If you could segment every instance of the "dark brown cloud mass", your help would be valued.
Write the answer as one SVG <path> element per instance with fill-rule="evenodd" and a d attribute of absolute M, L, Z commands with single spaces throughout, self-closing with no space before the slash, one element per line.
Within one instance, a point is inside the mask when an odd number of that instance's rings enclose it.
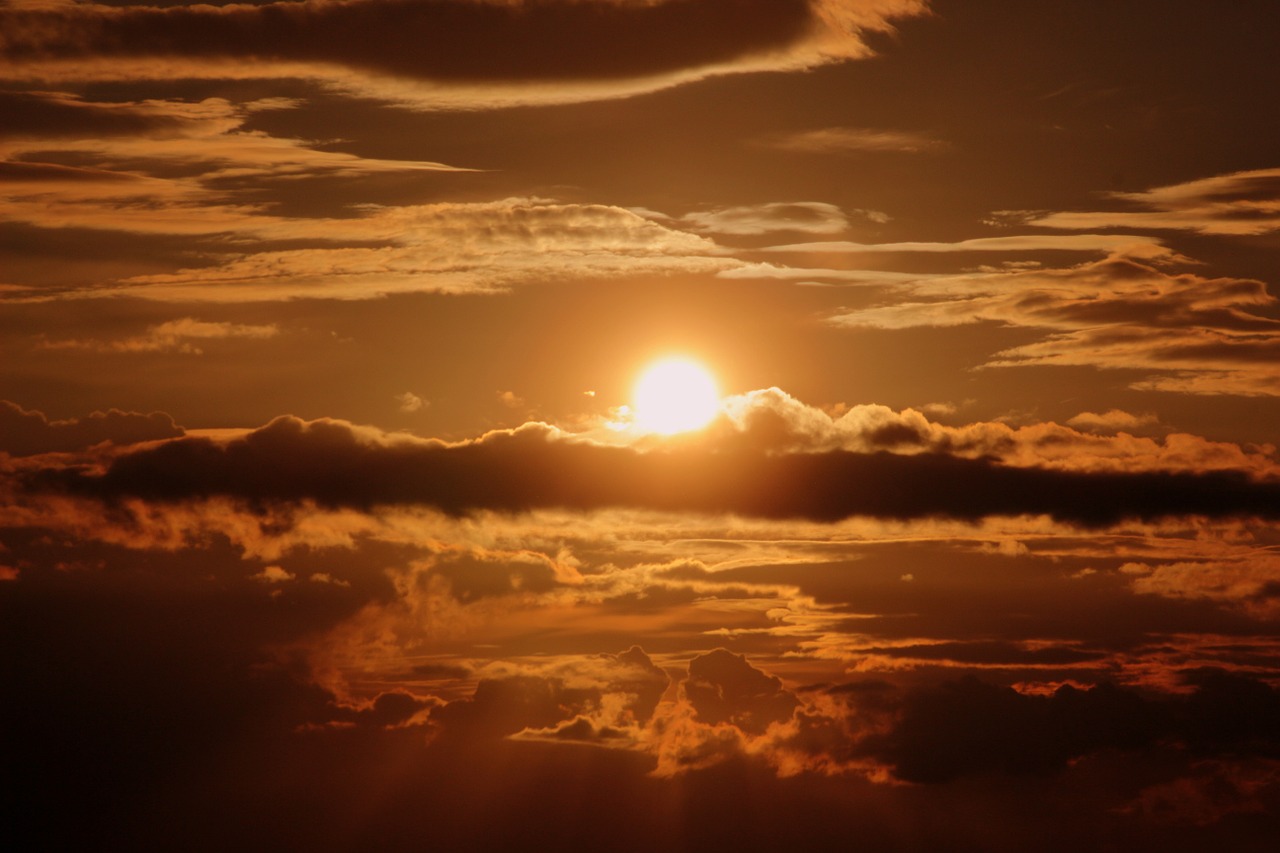
<path fill-rule="evenodd" d="M 206 438 L 185 438 L 118 457 L 102 475 L 53 471 L 31 474 L 30 487 L 58 489 L 109 500 L 130 496 L 161 501 L 181 501 L 221 496 L 257 501 L 313 501 L 324 506 L 366 509 L 386 504 L 422 504 L 455 514 L 484 510 L 516 512 L 547 508 L 587 510 L 620 507 L 834 521 L 856 515 L 902 519 L 936 516 L 972 520 L 994 515 L 1044 515 L 1083 526 L 1104 526 L 1124 520 L 1199 515 L 1217 518 L 1235 516 L 1280 517 L 1280 483 L 1254 479 L 1238 471 L 1191 472 L 1085 473 L 1014 467 L 938 453 L 909 454 L 840 452 L 779 454 L 680 448 L 645 451 L 564 440 L 537 424 L 456 445 L 379 434 L 336 421 L 307 422 L 284 416 L 242 438 L 222 444 Z"/>

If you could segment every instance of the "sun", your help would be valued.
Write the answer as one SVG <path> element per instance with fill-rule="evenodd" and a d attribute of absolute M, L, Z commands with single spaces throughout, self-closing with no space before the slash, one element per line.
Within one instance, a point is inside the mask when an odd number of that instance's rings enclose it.
<path fill-rule="evenodd" d="M 703 428 L 713 420 L 720 408 L 720 395 L 714 378 L 706 368 L 692 360 L 680 357 L 671 357 L 656 362 L 647 367 L 637 381 L 633 394 L 634 423 L 640 430 L 667 435 Z"/>

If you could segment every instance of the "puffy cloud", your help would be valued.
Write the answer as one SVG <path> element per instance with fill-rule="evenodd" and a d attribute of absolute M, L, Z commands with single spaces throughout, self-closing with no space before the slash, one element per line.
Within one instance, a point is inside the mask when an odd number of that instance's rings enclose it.
<path fill-rule="evenodd" d="M 1215 235 L 1258 235 L 1280 230 L 1280 167 L 1230 173 L 1136 192 L 1110 192 L 1109 197 L 1144 209 L 1136 211 L 1051 212 L 1001 212 L 997 217 L 1004 221 L 1019 221 L 1050 228 L 1068 229 L 1121 228 L 1162 230 L 1186 230 Z"/>
<path fill-rule="evenodd" d="M 783 688 L 781 680 L 765 673 L 749 664 L 743 655 L 736 655 L 722 647 L 698 656 L 690 662 L 688 677 L 682 684 L 683 694 L 693 708 L 698 720 L 709 725 L 728 723 L 749 734 L 762 734 L 770 724 L 786 722 L 799 704 L 794 694 Z"/>
<path fill-rule="evenodd" d="M 417 412 L 430 405 L 428 401 L 409 390 L 395 396 L 400 412 L 410 413 Z"/>
<path fill-rule="evenodd" d="M 26 409 L 9 401 L 0 401 L 0 450 L 15 456 L 80 450 L 105 442 L 117 445 L 124 445 L 182 436 L 184 432 L 169 415 L 158 412 L 144 414 L 113 409 L 103 412 L 95 412 L 86 417 L 51 421 L 42 412 Z"/>
<path fill-rule="evenodd" d="M 709 429 L 706 440 L 722 445 L 748 447 L 762 451 L 813 452 L 840 449 L 865 453 L 888 450 L 900 453 L 941 452 L 970 458 L 991 457 L 1006 464 L 1082 471 L 1247 470 L 1265 478 L 1278 475 L 1274 446 L 1246 448 L 1229 442 L 1217 442 L 1184 433 L 1173 433 L 1160 438 L 1129 435 L 1100 435 L 1094 421 L 1074 422 L 1072 427 L 1049 422 L 1014 427 L 998 420 L 947 427 L 912 409 L 898 411 L 876 404 L 854 405 L 838 415 L 806 405 L 775 387 L 725 399 L 722 418 Z"/>
<path fill-rule="evenodd" d="M 725 72 L 801 69 L 870 55 L 862 33 L 889 30 L 893 19 L 924 13 L 925 0 L 889 0 L 870 4 L 856 0 L 661 0 L 657 2 L 553 0 L 440 0 L 426 4 L 400 0 L 356 0 L 338 3 L 310 2 L 220 6 L 116 7 L 88 4 L 0 9 L 0 57 L 10 78 L 107 79 L 231 76 L 310 78 L 340 88 L 427 106 L 494 106 L 514 103 L 576 100 L 630 94 Z"/>
<path fill-rule="evenodd" d="M 224 497 L 255 502 L 313 502 L 324 507 L 366 510 L 383 505 L 420 505 L 457 515 L 484 510 L 512 512 L 546 509 L 595 510 L 618 507 L 833 521 L 855 516 L 896 519 L 936 517 L 975 521 L 994 515 L 1046 515 L 1063 522 L 1089 527 L 1181 516 L 1276 518 L 1280 508 L 1280 482 L 1250 477 L 1243 470 L 1094 472 L 1002 465 L 987 458 L 964 458 L 942 453 L 858 453 L 842 450 L 790 453 L 672 444 L 647 451 L 569 439 L 546 426 L 530 425 L 458 444 L 421 440 L 327 420 L 308 422 L 284 416 L 260 429 L 226 442 L 193 436 L 116 456 L 102 473 L 46 468 L 17 473 L 28 494 L 81 496 L 113 503 L 135 498 L 164 503 Z"/>
<path fill-rule="evenodd" d="M 543 671 L 519 670 L 481 678 L 470 698 L 456 700 L 434 710 L 431 719 L 450 737 L 495 737 L 522 734 L 526 739 L 583 740 L 622 738 L 622 731 L 648 723 L 669 683 L 669 677 L 636 645 L 625 652 L 564 660 Z"/>

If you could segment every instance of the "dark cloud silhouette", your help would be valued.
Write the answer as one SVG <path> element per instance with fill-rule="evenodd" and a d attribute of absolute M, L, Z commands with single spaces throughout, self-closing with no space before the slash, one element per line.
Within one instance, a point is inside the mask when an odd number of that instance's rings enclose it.
<path fill-rule="evenodd" d="M 95 412 L 84 418 L 50 421 L 42 412 L 24 409 L 11 401 L 0 401 L 0 451 L 19 456 L 49 452 L 81 450 L 103 442 L 122 445 L 181 436 L 185 433 L 168 414 L 158 412 L 144 414 L 113 409 L 103 412 Z"/>
<path fill-rule="evenodd" d="M 909 455 L 840 452 L 772 454 L 755 451 L 724 451 L 691 446 L 646 451 L 566 440 L 549 428 L 532 425 L 456 445 L 380 434 L 339 421 L 282 418 L 227 444 L 190 436 L 122 455 L 101 475 L 75 470 L 48 469 L 24 474 L 27 489 L 63 491 L 108 501 L 131 496 L 169 503 L 223 495 L 253 501 L 313 501 L 323 506 L 367 509 L 388 504 L 420 504 L 458 515 L 480 510 L 519 512 L 547 508 L 582 510 L 625 507 L 833 521 L 857 515 L 899 519 L 935 517 L 975 520 L 994 515 L 1045 514 L 1063 522 L 1098 528 L 1128 519 L 1152 520 L 1177 516 L 1280 518 L 1280 482 L 1254 479 L 1238 471 L 1187 472 L 1087 473 L 1000 465 L 988 459 L 958 458 L 939 453 Z"/>
<path fill-rule="evenodd" d="M 442 727 L 444 736 L 452 740 L 508 736 L 529 729 L 552 739 L 587 740 L 617 736 L 617 727 L 579 718 L 606 713 L 606 695 L 619 700 L 611 712 L 615 723 L 631 725 L 648 723 L 669 683 L 669 677 L 637 645 L 622 653 L 596 656 L 567 662 L 559 670 L 549 673 L 514 674 L 480 679 L 472 697 L 453 701 L 433 711 L 430 721 Z"/>
<path fill-rule="evenodd" d="M 259 5 L 148 7 L 64 6 L 0 9 L 0 55 L 12 61 L 115 57 L 172 57 L 333 63 L 380 73 L 421 79 L 472 81 L 636 77 L 729 61 L 742 56 L 788 46 L 818 24 L 811 0 L 670 0 L 660 3 L 573 2 L 568 0 L 527 0 L 521 3 L 476 2 L 472 0 L 356 0 L 352 2 L 284 2 Z"/>
<path fill-rule="evenodd" d="M 86 136 L 138 135 L 149 136 L 179 132 L 192 123 L 190 119 L 165 111 L 154 104 L 108 104 L 89 102 L 69 94 L 56 92 L 0 91 L 0 114 L 6 115 L 6 120 L 0 127 L 0 137 L 79 138 Z"/>
<path fill-rule="evenodd" d="M 689 675 L 682 685 L 683 694 L 693 707 L 699 720 L 707 724 L 729 723 L 750 734 L 761 734 L 772 723 L 786 721 L 800 704 L 795 695 L 783 687 L 781 680 L 752 666 L 743 655 L 736 655 L 725 649 L 719 648 L 693 658 L 689 666 Z"/>

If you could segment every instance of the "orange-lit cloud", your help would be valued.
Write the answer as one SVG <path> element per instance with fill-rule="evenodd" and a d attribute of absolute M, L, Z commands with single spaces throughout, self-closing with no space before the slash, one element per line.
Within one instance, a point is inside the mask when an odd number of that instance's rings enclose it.
<path fill-rule="evenodd" d="M 1132 387 L 1199 394 L 1280 395 L 1280 321 L 1269 315 L 1277 302 L 1263 282 L 1252 280 L 1168 273 L 1131 259 L 1116 257 L 1065 269 L 1024 270 L 976 275 L 936 276 L 905 286 L 912 299 L 835 315 L 830 322 L 849 328 L 896 328 L 956 326 L 986 321 L 1047 330 L 1044 339 L 993 354 L 986 366 L 1074 365 L 1155 372 Z"/>
<path fill-rule="evenodd" d="M 1003 212 L 997 215 L 1000 221 L 1018 221 L 1049 228 L 1064 229 L 1114 228 L 1193 231 L 1208 235 L 1237 236 L 1258 235 L 1280 230 L 1280 169 L 1270 168 L 1230 173 L 1136 192 L 1109 193 L 1109 197 L 1141 209 L 1131 210 L 1078 212 Z"/>
<path fill-rule="evenodd" d="M 893 20 L 925 12 L 925 0 L 664 0 L 660 2 L 545 0 L 443 0 L 425 5 L 399 0 L 361 0 L 341 3 L 313 2 L 157 8 L 58 4 L 0 9 L 2 71 L 9 78 L 68 80 L 269 77 L 312 79 L 338 89 L 424 107 L 480 107 L 585 100 L 638 93 L 720 74 L 773 70 L 797 70 L 869 56 L 863 33 L 890 31 Z M 239 64 L 252 56 L 251 68 Z"/>

